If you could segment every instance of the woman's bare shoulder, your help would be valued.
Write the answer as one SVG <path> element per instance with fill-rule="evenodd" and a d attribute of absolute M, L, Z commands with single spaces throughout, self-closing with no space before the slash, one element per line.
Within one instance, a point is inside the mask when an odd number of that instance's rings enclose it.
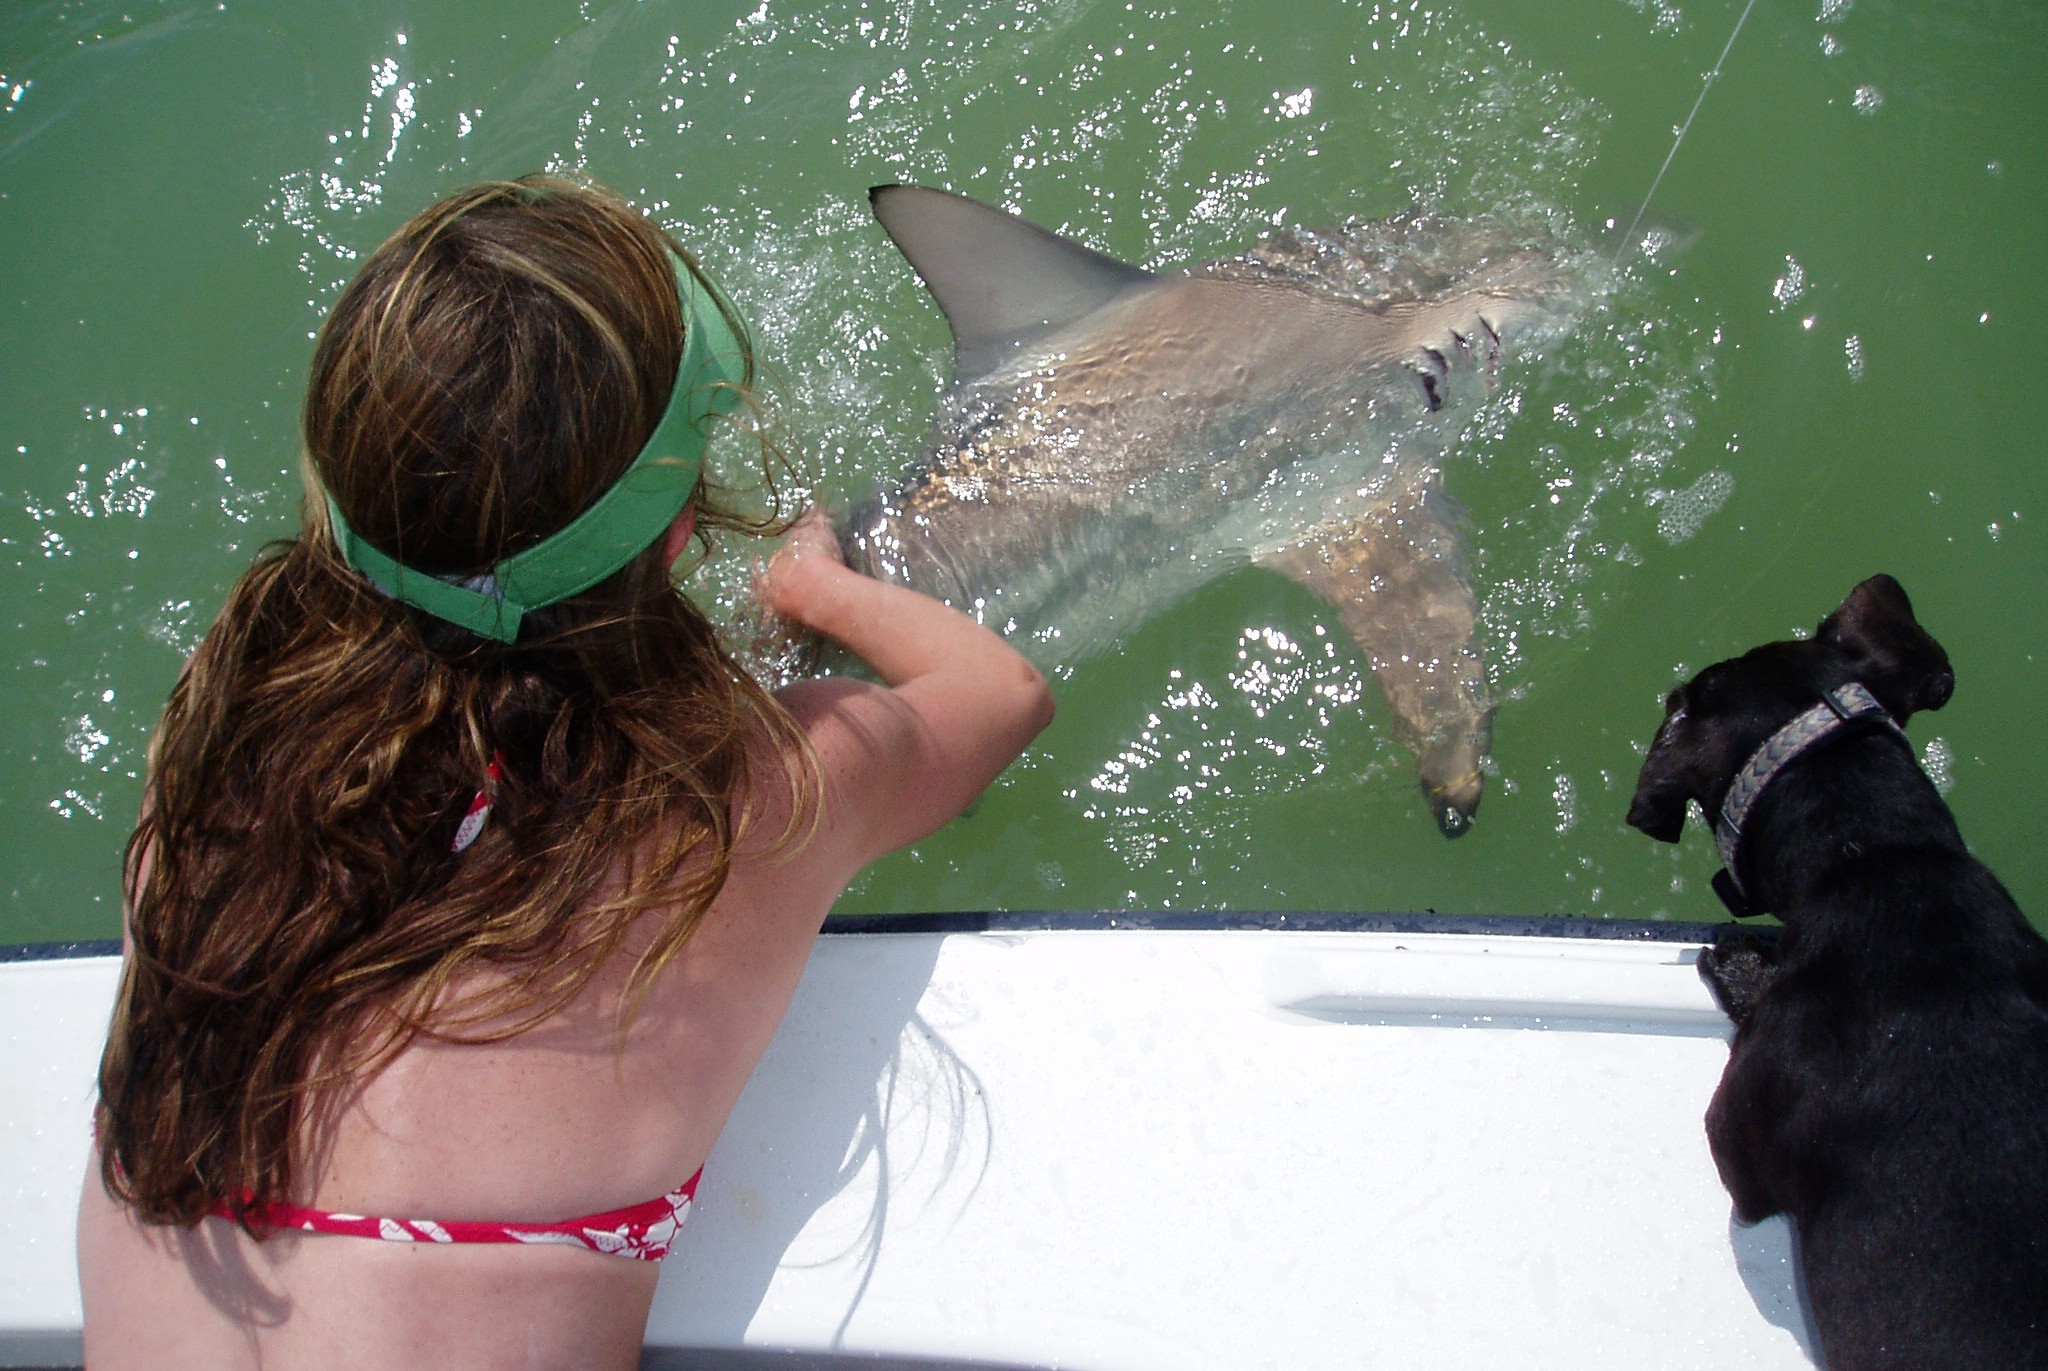
<path fill-rule="evenodd" d="M 919 743 L 922 729 L 920 717 L 894 689 L 878 684 L 842 677 L 825 677 L 796 682 L 777 691 L 777 700 L 803 730 L 812 751 L 821 784 L 827 787 L 853 785 L 865 791 L 877 784 L 889 785 Z"/>

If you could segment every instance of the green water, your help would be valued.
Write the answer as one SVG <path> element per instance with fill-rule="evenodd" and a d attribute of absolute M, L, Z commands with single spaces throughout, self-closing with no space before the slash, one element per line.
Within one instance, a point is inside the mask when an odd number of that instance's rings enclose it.
<path fill-rule="evenodd" d="M 1548 212 L 1588 240 L 1633 215 L 1740 11 L 1738 0 L 1471 0 L 1467 3 L 881 3 L 11 3 L 0 10 L 0 658 L 8 725 L 0 745 L 0 943 L 113 933 L 117 866 L 150 727 L 175 672 L 255 546 L 295 525 L 294 426 L 311 334 L 355 261 L 409 214 L 456 184 L 543 167 L 584 167 L 680 229 L 752 318 L 781 375 L 779 402 L 831 502 L 856 498 L 903 471 L 935 406 L 948 352 L 944 324 L 865 212 L 866 186 L 906 179 L 998 201 L 1116 255 L 1155 267 L 1235 253 L 1277 224 L 1322 225 L 1424 201 L 1449 214 Z M 1897 574 L 1957 666 L 1955 703 L 1912 728 L 1966 831 L 2038 920 L 2048 915 L 2043 475 L 2047 427 L 2048 15 L 2032 0 L 1913 5 L 1877 0 L 1761 0 L 1658 193 L 1653 215 L 1690 245 L 1628 285 L 1543 367 L 1516 368 L 1452 453 L 1447 482 L 1472 515 L 1475 568 L 1501 705 L 1491 786 L 1474 833 L 1453 844 L 1436 835 L 1370 680 L 1316 602 L 1255 571 L 1223 579 L 1059 680 L 1060 720 L 971 817 L 862 877 L 846 909 L 1046 908 L 1386 909 L 1716 918 L 1705 834 L 1668 849 L 1621 823 L 1661 693 L 1686 670 L 1812 623 L 1869 572 Z"/>

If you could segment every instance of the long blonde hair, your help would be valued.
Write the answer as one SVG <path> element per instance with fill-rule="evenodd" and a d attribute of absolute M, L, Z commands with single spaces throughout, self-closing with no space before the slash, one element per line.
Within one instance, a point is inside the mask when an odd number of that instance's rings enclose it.
<path fill-rule="evenodd" d="M 316 346 L 302 426 L 310 480 L 305 531 L 262 551 L 174 688 L 156 742 L 149 803 L 126 849 L 130 951 L 101 1072 L 103 1180 L 147 1221 L 191 1224 L 223 1203 L 236 1215 L 293 1195 L 295 1153 L 324 1091 L 388 1059 L 416 1035 L 510 1037 L 567 1005 L 647 913 L 660 920 L 628 980 L 639 991 L 676 952 L 723 885 L 748 816 L 743 794 L 773 767 L 797 799 L 779 844 L 796 838 L 815 792 L 804 733 L 732 657 L 703 613 L 675 590 L 659 544 L 586 593 L 528 615 L 517 643 L 495 644 L 386 597 L 341 561 L 323 518 L 322 488 L 360 534 L 406 564 L 435 574 L 472 576 L 558 530 L 615 481 L 658 424 L 682 357 L 684 324 L 668 252 L 696 264 L 624 200 L 588 184 L 536 177 L 466 190 L 421 213 L 383 245 L 339 297 Z M 763 443 L 769 514 L 749 515 L 721 488 L 701 489 L 694 503 L 700 535 L 771 532 L 779 457 Z M 451 839 L 495 756 L 504 769 L 483 834 L 460 854 Z"/>

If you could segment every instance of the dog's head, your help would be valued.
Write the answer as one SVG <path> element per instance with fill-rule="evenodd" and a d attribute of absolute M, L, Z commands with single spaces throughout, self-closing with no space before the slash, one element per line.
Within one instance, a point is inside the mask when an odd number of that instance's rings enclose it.
<path fill-rule="evenodd" d="M 1954 679 L 1945 650 L 1919 626 L 1904 590 L 1888 575 L 1877 575 L 1858 585 L 1808 640 L 1774 642 L 1709 667 L 1667 695 L 1665 717 L 1645 759 L 1627 822 L 1655 839 L 1675 843 L 1681 836 L 1688 800 L 1698 800 L 1710 816 L 1717 811 L 1738 769 L 1767 738 L 1838 685 L 1862 682 L 1901 726 L 1917 710 L 1941 708 L 1952 695 Z"/>

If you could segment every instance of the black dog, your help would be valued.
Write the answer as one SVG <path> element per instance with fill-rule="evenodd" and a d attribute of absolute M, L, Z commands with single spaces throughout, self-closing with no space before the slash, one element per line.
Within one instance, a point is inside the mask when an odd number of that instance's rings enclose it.
<path fill-rule="evenodd" d="M 1775 947 L 1733 928 L 1701 957 L 1701 972 L 1737 1028 L 1728 1065 L 1705 1118 L 1710 1145 L 1739 1220 L 1750 1224 L 1782 1211 L 1793 1218 L 1809 1306 L 1826 1364 L 1837 1371 L 1877 1368 L 2048 1368 L 2048 945 L 1966 843 L 1898 728 L 1915 711 L 1943 706 L 1954 687 L 1946 653 L 1918 624 L 1898 583 L 1883 575 L 1859 585 L 1808 641 L 1776 642 L 1708 668 L 1668 697 L 1627 821 L 1660 841 L 1677 842 L 1691 800 L 1714 821 L 1726 866 L 1715 887 L 1738 913 L 1777 912 L 1785 926 Z"/>

